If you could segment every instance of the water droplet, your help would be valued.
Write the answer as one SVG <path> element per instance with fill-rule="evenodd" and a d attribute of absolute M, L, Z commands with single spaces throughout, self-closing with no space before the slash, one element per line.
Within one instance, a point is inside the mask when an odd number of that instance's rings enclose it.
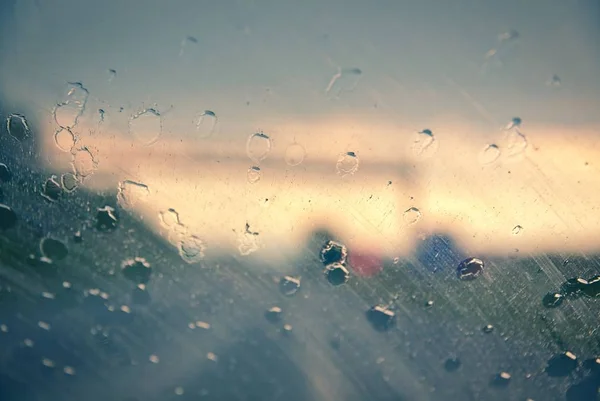
<path fill-rule="evenodd" d="M 519 225 L 516 225 L 512 230 L 512 234 L 515 235 L 516 235 L 520 234 L 523 229 L 523 227 Z"/>
<path fill-rule="evenodd" d="M 162 133 L 162 122 L 160 113 L 156 110 L 152 108 L 145 109 L 133 115 L 129 121 L 129 133 L 144 145 L 148 146 L 154 144 L 160 137 Z"/>
<path fill-rule="evenodd" d="M 268 321 L 272 323 L 276 323 L 280 321 L 282 317 L 282 310 L 279 306 L 275 306 L 268 309 L 265 313 L 265 317 Z"/>
<path fill-rule="evenodd" d="M 87 148 L 83 147 L 72 152 L 72 165 L 73 169 L 78 177 L 85 178 L 89 176 L 94 173 L 97 168 L 97 163 L 91 151 Z"/>
<path fill-rule="evenodd" d="M 12 173 L 10 169 L 6 164 L 2 163 L 0 163 L 0 182 L 4 183 L 9 182 L 12 178 Z"/>
<path fill-rule="evenodd" d="M 184 393 L 184 389 L 181 387 L 176 387 L 174 391 L 175 394 L 179 396 L 183 395 Z"/>
<path fill-rule="evenodd" d="M 73 236 L 73 241 L 76 243 L 82 243 L 83 241 L 83 239 L 81 231 L 76 231 Z M 66 281 L 65 283 L 67 283 Z"/>
<path fill-rule="evenodd" d="M 261 132 L 257 133 L 251 134 L 248 138 L 246 145 L 246 152 L 248 157 L 254 162 L 258 164 L 267 157 L 270 151 L 272 146 L 270 137 Z"/>
<path fill-rule="evenodd" d="M 8 331 L 8 326 L 4 324 L 1 324 L 0 327 L 0 331 L 4 333 L 7 333 Z"/>
<path fill-rule="evenodd" d="M 218 362 L 218 356 L 215 354 L 211 352 L 208 352 L 207 355 L 207 359 L 208 359 L 214 362 Z"/>
<path fill-rule="evenodd" d="M 564 299 L 563 295 L 559 293 L 548 293 L 543 297 L 542 302 L 543 305 L 548 308 L 555 308 L 561 305 Z"/>
<path fill-rule="evenodd" d="M 179 213 L 174 209 L 170 207 L 167 211 L 162 211 L 159 213 L 159 217 L 162 224 L 167 228 L 173 228 L 176 226 L 181 225 L 179 217 Z"/>
<path fill-rule="evenodd" d="M 513 41 L 518 39 L 520 35 L 519 32 L 514 29 L 509 30 L 509 31 L 502 33 L 498 35 L 498 41 L 501 43 Z"/>
<path fill-rule="evenodd" d="M 545 371 L 550 377 L 562 377 L 567 376 L 573 371 L 577 368 L 577 357 L 571 352 L 568 351 L 563 353 L 555 355 L 548 361 Z"/>
<path fill-rule="evenodd" d="M 330 284 L 337 286 L 341 285 L 347 282 L 350 275 L 348 269 L 343 265 L 339 263 L 334 263 L 327 266 L 325 272 L 326 277 Z"/>
<path fill-rule="evenodd" d="M 79 183 L 79 182 L 75 174 L 71 173 L 64 173 L 61 177 L 61 184 L 63 189 L 67 192 L 72 192 L 78 187 Z"/>
<path fill-rule="evenodd" d="M 494 329 L 494 326 L 490 324 L 488 324 L 482 328 L 482 331 L 487 334 L 492 333 Z"/>
<path fill-rule="evenodd" d="M 108 69 L 108 81 L 109 83 L 113 81 L 116 77 L 117 75 L 117 71 L 114 69 Z"/>
<path fill-rule="evenodd" d="M 404 211 L 403 216 L 404 221 L 408 224 L 413 224 L 417 223 L 420 219 L 421 217 L 421 213 L 419 209 L 415 207 L 412 207 Z"/>
<path fill-rule="evenodd" d="M 196 236 L 192 235 L 184 238 L 179 244 L 179 253 L 182 258 L 185 262 L 190 264 L 199 262 L 204 258 L 205 254 L 205 246 L 202 240 Z"/>
<path fill-rule="evenodd" d="M 30 136 L 31 132 L 27 121 L 23 115 L 13 113 L 8 116 L 6 122 L 7 130 L 10 135 L 14 138 L 21 142 L 25 140 Z"/>
<path fill-rule="evenodd" d="M 149 356 L 149 361 L 155 364 L 158 364 L 160 360 L 158 356 L 153 354 Z"/>
<path fill-rule="evenodd" d="M 433 306 L 434 305 L 434 301 L 430 300 L 429 300 L 425 303 L 425 307 L 429 308 Z"/>
<path fill-rule="evenodd" d="M 54 117 L 57 124 L 62 128 L 73 128 L 78 123 L 78 118 L 82 115 L 86 105 L 89 94 L 88 90 L 83 87 L 81 83 L 76 82 L 74 83 L 68 83 L 68 89 L 65 100 L 58 103 L 54 109 Z"/>
<path fill-rule="evenodd" d="M 286 333 L 290 333 L 291 332 L 293 328 L 292 329 L 292 325 L 288 324 L 284 324 L 283 328 Z"/>
<path fill-rule="evenodd" d="M 34 345 L 34 341 L 30 340 L 32 339 L 26 338 L 23 342 L 25 346 L 30 347 L 28 348 L 32 348 Z"/>
<path fill-rule="evenodd" d="M 123 275 L 128 279 L 138 284 L 145 284 L 150 280 L 152 272 L 152 268 L 145 258 L 139 257 L 134 258 L 123 261 L 121 266 Z"/>
<path fill-rule="evenodd" d="M 584 287 L 583 291 L 584 295 L 588 296 L 589 297 L 599 297 L 600 295 L 600 276 L 595 276 L 588 280 L 588 285 Z"/>
<path fill-rule="evenodd" d="M 412 146 L 412 150 L 415 155 L 421 158 L 428 158 L 434 155 L 438 151 L 439 144 L 434 135 L 432 131 L 428 129 L 424 129 L 423 131 L 417 132 L 413 138 Z"/>
<path fill-rule="evenodd" d="M 362 70 L 358 68 L 338 68 L 338 71 L 333 75 L 328 84 L 326 88 L 325 92 L 335 98 L 339 97 L 345 92 L 350 92 L 354 90 L 357 86 L 359 82 L 362 75 Z"/>
<path fill-rule="evenodd" d="M 547 80 L 546 83 L 547 86 L 556 87 L 560 87 L 562 82 L 561 81 L 560 77 L 557 75 L 555 74 Z"/>
<path fill-rule="evenodd" d="M 459 279 L 464 280 L 470 280 L 474 279 L 483 272 L 484 265 L 483 261 L 477 258 L 469 258 L 462 261 L 457 268 L 457 274 Z"/>
<path fill-rule="evenodd" d="M 74 368 L 69 366 L 65 366 L 63 369 L 64 374 L 71 376 L 76 375 L 75 370 Z"/>
<path fill-rule="evenodd" d="M 70 152 L 75 145 L 76 141 L 76 137 L 70 129 L 66 128 L 61 128 L 55 133 L 54 138 L 55 144 L 57 148 L 64 152 Z"/>
<path fill-rule="evenodd" d="M 210 329 L 211 325 L 209 323 L 201 321 L 196 321 L 195 323 L 195 327 L 201 328 L 206 330 Z"/>
<path fill-rule="evenodd" d="M 49 331 L 51 329 L 51 325 L 49 323 L 42 321 L 38 321 L 38 327 L 39 327 L 44 330 Z"/>
<path fill-rule="evenodd" d="M 145 284 L 138 284 L 134 290 L 133 290 L 131 298 L 133 304 L 141 305 L 145 305 L 149 303 L 150 301 L 150 296 L 148 292 L 147 293 Z"/>
<path fill-rule="evenodd" d="M 52 176 L 51 178 L 47 179 L 43 185 L 41 194 L 47 201 L 54 202 L 58 200 L 62 192 L 61 184 L 56 181 L 57 176 Z"/>
<path fill-rule="evenodd" d="M 247 171 L 247 181 L 251 184 L 257 183 L 260 179 L 262 174 L 260 167 L 256 166 L 251 166 Z"/>
<path fill-rule="evenodd" d="M 145 184 L 129 180 L 124 180 L 118 184 L 117 200 L 120 205 L 125 208 L 132 208 L 140 201 L 145 201 L 149 194 L 149 188 Z"/>
<path fill-rule="evenodd" d="M 447 372 L 453 372 L 457 371 L 460 367 L 462 363 L 461 362 L 458 358 L 454 357 L 447 359 L 444 364 L 444 367 Z"/>
<path fill-rule="evenodd" d="M 54 261 L 63 260 L 68 254 L 68 249 L 66 245 L 62 241 L 49 237 L 44 237 L 40 242 L 40 252 L 46 257 Z"/>
<path fill-rule="evenodd" d="M 495 376 L 492 381 L 492 385 L 499 387 L 503 387 L 507 386 L 510 382 L 511 378 L 511 375 L 507 372 L 501 372 Z"/>
<path fill-rule="evenodd" d="M 320 254 L 320 258 L 324 265 L 329 265 L 335 263 L 343 264 L 346 262 L 347 254 L 347 250 L 344 244 L 329 240 L 322 248 Z"/>
<path fill-rule="evenodd" d="M 485 146 L 479 154 L 478 159 L 481 164 L 486 165 L 494 163 L 501 156 L 501 152 L 498 146 L 494 144 L 490 144 Z"/>
<path fill-rule="evenodd" d="M 300 288 L 301 282 L 300 277 L 284 276 L 286 277 L 281 278 L 279 283 L 279 287 L 282 294 L 288 296 L 292 296 L 297 293 Z"/>
<path fill-rule="evenodd" d="M 505 128 L 506 130 L 510 130 L 514 128 L 518 128 L 520 127 L 522 123 L 522 119 L 519 117 L 515 117 L 511 119 L 511 120 L 507 125 Z"/>
<path fill-rule="evenodd" d="M 254 233 L 246 231 L 240 235 L 239 240 L 238 250 L 242 256 L 246 256 L 257 251 L 260 247 L 260 243 L 259 236 Z"/>
<path fill-rule="evenodd" d="M 336 166 L 336 170 L 338 175 L 342 177 L 355 174 L 358 170 L 360 161 L 358 157 L 355 152 L 345 152 L 347 153 L 340 154 L 337 161 Z"/>
<path fill-rule="evenodd" d="M 195 124 L 196 134 L 196 138 L 207 138 L 211 136 L 215 132 L 217 127 L 218 119 L 214 111 L 206 110 L 197 117 Z"/>
<path fill-rule="evenodd" d="M 285 160 L 286 164 L 293 167 L 298 165 L 302 163 L 305 157 L 306 152 L 303 146 L 297 143 L 294 143 L 287 147 L 285 154 Z"/>
<path fill-rule="evenodd" d="M 54 368 L 55 367 L 55 363 L 51 360 L 47 358 L 43 358 L 42 360 L 42 364 L 46 367 L 50 368 Z"/>
<path fill-rule="evenodd" d="M 108 231 L 116 229 L 118 224 L 118 217 L 114 208 L 107 205 L 102 208 L 97 208 L 96 221 L 96 229 L 103 231 Z"/>
<path fill-rule="evenodd" d="M 391 329 L 395 324 L 395 311 L 390 310 L 388 306 L 380 305 L 376 305 L 369 309 L 366 313 L 367 319 L 371 324 L 377 331 L 385 331 Z"/>
<path fill-rule="evenodd" d="M 4 204 L 0 204 L 0 230 L 6 230 L 11 228 L 15 226 L 17 222 L 17 216 L 13 209 L 8 206 Z"/>

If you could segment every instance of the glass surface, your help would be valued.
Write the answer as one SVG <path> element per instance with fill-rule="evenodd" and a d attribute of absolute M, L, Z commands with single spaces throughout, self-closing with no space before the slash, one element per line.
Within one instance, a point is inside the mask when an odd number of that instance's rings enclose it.
<path fill-rule="evenodd" d="M 0 114 L 0 400 L 7 400 L 526 400 L 596 400 L 600 382 L 598 324 L 600 309 L 600 209 L 600 4 L 594 0 L 473 1 L 168 1 L 10 0 L 0 6 Z"/>

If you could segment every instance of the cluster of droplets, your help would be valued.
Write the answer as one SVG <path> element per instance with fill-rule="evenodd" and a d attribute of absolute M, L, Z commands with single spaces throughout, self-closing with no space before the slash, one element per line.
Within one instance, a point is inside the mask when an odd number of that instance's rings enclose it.
<path fill-rule="evenodd" d="M 168 238 L 171 243 L 177 247 L 179 254 L 184 261 L 189 264 L 197 263 L 204 259 L 206 247 L 203 240 L 189 231 L 188 227 L 181 222 L 179 214 L 175 209 L 171 208 L 159 213 L 159 218 L 161 223 L 168 231 Z"/>
<path fill-rule="evenodd" d="M 554 308 L 560 306 L 565 300 L 576 299 L 582 296 L 593 298 L 600 297 L 600 276 L 595 276 L 587 280 L 579 277 L 572 278 L 567 280 L 563 283 L 558 291 L 549 292 L 543 297 L 542 302 L 543 305 L 548 308 Z"/>
<path fill-rule="evenodd" d="M 259 182 L 262 176 L 262 171 L 259 165 L 270 153 L 272 145 L 271 139 L 266 133 L 260 132 L 250 134 L 246 142 L 246 151 L 247 157 L 251 160 L 253 164 L 247 171 L 247 180 L 251 185 Z"/>

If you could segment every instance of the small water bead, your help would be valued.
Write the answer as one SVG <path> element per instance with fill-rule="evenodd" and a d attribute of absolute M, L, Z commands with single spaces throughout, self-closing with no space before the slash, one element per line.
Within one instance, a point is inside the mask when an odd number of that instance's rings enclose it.
<path fill-rule="evenodd" d="M 339 156 L 336 164 L 336 168 L 337 174 L 343 177 L 355 174 L 358 170 L 360 162 L 359 158 L 355 152 L 347 152 L 340 155 Z"/>
<path fill-rule="evenodd" d="M 60 240 L 49 237 L 44 237 L 40 242 L 40 251 L 42 255 L 54 261 L 63 260 L 68 254 L 68 249 L 66 245 Z"/>
<path fill-rule="evenodd" d="M 133 115 L 129 120 L 129 133 L 141 143 L 147 146 L 154 144 L 160 137 L 162 133 L 162 123 L 161 114 L 156 110 L 152 108 L 147 108 Z"/>
<path fill-rule="evenodd" d="M 320 259 L 324 265 L 329 265 L 333 263 L 338 263 L 343 264 L 346 262 L 347 254 L 347 250 L 346 246 L 338 242 L 330 240 L 325 243 L 320 252 Z"/>
<path fill-rule="evenodd" d="M 6 230 L 12 228 L 16 225 L 17 221 L 17 216 L 15 212 L 14 212 L 12 208 L 4 204 L 0 204 L 0 230 Z"/>
<path fill-rule="evenodd" d="M 484 266 L 484 262 L 477 258 L 469 258 L 462 261 L 457 268 L 457 275 L 459 279 L 464 280 L 473 280 L 483 272 Z"/>
<path fill-rule="evenodd" d="M 47 358 L 43 358 L 42 360 L 42 364 L 46 367 L 50 368 L 54 368 L 55 366 L 55 362 Z"/>
<path fill-rule="evenodd" d="M 267 157 L 272 148 L 271 138 L 267 135 L 261 132 L 250 135 L 247 140 L 246 147 L 246 152 L 248 157 L 254 162 L 258 164 Z"/>
<path fill-rule="evenodd" d="M 422 215 L 419 209 L 415 207 L 412 207 L 404 211 L 403 216 L 405 223 L 409 224 L 409 225 L 417 223 L 420 219 Z"/>
<path fill-rule="evenodd" d="M 567 376 L 577 368 L 577 359 L 576 355 L 569 351 L 562 353 L 553 356 L 548 362 L 545 371 L 550 377 L 562 377 Z"/>
<path fill-rule="evenodd" d="M 260 167 L 256 166 L 251 166 L 247 171 L 247 180 L 250 184 L 254 184 L 261 180 L 262 173 Z"/>
<path fill-rule="evenodd" d="M 425 129 L 418 132 L 414 135 L 412 145 L 412 150 L 415 155 L 421 158 L 428 158 L 434 155 L 438 151 L 439 144 L 433 133 L 430 129 Z"/>
<path fill-rule="evenodd" d="M 118 187 L 117 196 L 117 200 L 120 205 L 125 208 L 133 208 L 138 202 L 146 200 L 149 194 L 149 190 L 148 186 L 142 183 L 137 182 L 130 180 L 124 180 L 119 183 Z"/>
<path fill-rule="evenodd" d="M 517 40 L 520 36 L 519 32 L 514 29 L 505 32 L 498 35 L 498 41 L 501 43 L 513 41 Z"/>
<path fill-rule="evenodd" d="M 19 114 L 13 113 L 8 116 L 6 120 L 7 131 L 12 137 L 21 142 L 25 140 L 30 137 L 31 133 L 28 123 L 25 117 Z"/>
<path fill-rule="evenodd" d="M 205 255 L 205 246 L 203 241 L 198 237 L 194 235 L 190 235 L 192 236 L 187 236 L 179 242 L 178 250 L 181 257 L 186 263 L 191 264 L 196 263 L 204 259 Z"/>
<path fill-rule="evenodd" d="M 207 358 L 208 359 L 214 362 L 218 362 L 218 356 L 212 352 L 208 352 L 206 356 Z"/>
<path fill-rule="evenodd" d="M 494 326 L 490 324 L 488 324 L 482 328 L 482 331 L 487 334 L 492 333 L 494 329 Z"/>
<path fill-rule="evenodd" d="M 204 110 L 197 118 L 195 124 L 196 134 L 195 134 L 197 138 L 207 138 L 211 136 L 215 132 L 217 127 L 218 119 L 216 115 L 213 111 L 209 110 Z"/>
<path fill-rule="evenodd" d="M 76 373 L 74 368 L 69 366 L 65 366 L 63 369 L 64 374 L 71 376 L 74 376 Z"/>
<path fill-rule="evenodd" d="M 268 321 L 272 323 L 276 323 L 280 321 L 282 317 L 282 310 L 279 306 L 275 306 L 268 309 L 265 313 L 265 317 Z"/>
<path fill-rule="evenodd" d="M 72 173 L 65 173 L 61 175 L 61 184 L 64 191 L 68 192 L 72 192 L 77 188 L 79 184 L 79 180 L 78 180 L 76 175 Z"/>
<path fill-rule="evenodd" d="M 150 280 L 152 273 L 152 269 L 150 264 L 145 258 L 139 257 L 134 257 L 136 258 L 124 260 L 121 265 L 121 270 L 124 276 L 128 279 L 138 284 L 146 284 Z"/>
<path fill-rule="evenodd" d="M 54 136 L 54 140 L 56 147 L 60 150 L 64 152 L 70 152 L 75 145 L 76 141 L 76 138 L 74 134 L 70 129 L 66 128 L 61 128 L 57 130 Z"/>
<path fill-rule="evenodd" d="M 286 296 L 292 296 L 297 293 L 300 288 L 301 282 L 300 277 L 284 276 L 286 277 L 281 278 L 279 282 L 279 287 L 282 294 Z"/>
<path fill-rule="evenodd" d="M 42 191 L 41 193 L 42 197 L 51 202 L 56 202 L 59 198 L 62 192 L 62 188 L 60 183 L 57 180 L 57 176 L 52 176 L 45 181 L 42 187 Z"/>
<path fill-rule="evenodd" d="M 115 209 L 107 205 L 97 209 L 96 220 L 96 229 L 103 231 L 108 231 L 116 229 L 118 225 L 119 220 Z"/>
<path fill-rule="evenodd" d="M 500 158 L 501 152 L 498 146 L 494 144 L 490 144 L 485 146 L 479 154 L 478 157 L 479 162 L 483 165 L 488 165 L 493 163 Z"/>
<path fill-rule="evenodd" d="M 522 123 L 522 119 L 519 117 L 513 117 L 510 122 L 506 125 L 505 129 L 508 130 L 510 130 L 514 128 L 518 128 L 520 127 Z"/>
<path fill-rule="evenodd" d="M 181 387 L 176 387 L 174 391 L 175 394 L 179 396 L 183 395 L 184 393 L 184 389 Z"/>
<path fill-rule="evenodd" d="M 503 371 L 498 374 L 494 377 L 492 381 L 492 385 L 496 386 L 501 387 L 507 386 L 510 382 L 511 378 L 511 374 Z"/>
<path fill-rule="evenodd" d="M 44 330 L 49 331 L 51 329 L 51 325 L 49 323 L 42 321 L 38 321 L 38 327 Z"/>
<path fill-rule="evenodd" d="M 151 363 L 158 364 L 160 362 L 160 358 L 157 355 L 153 354 L 149 356 L 149 360 Z"/>
<path fill-rule="evenodd" d="M 376 305 L 369 309 L 366 313 L 367 319 L 371 324 L 377 331 L 385 331 L 391 329 L 395 324 L 395 312 L 391 310 L 388 306 L 380 305 Z"/>
<path fill-rule="evenodd" d="M 326 277 L 330 284 L 334 286 L 338 286 L 343 284 L 347 282 L 350 276 L 348 269 L 343 265 L 339 263 L 334 263 L 327 266 L 325 272 Z"/>
<path fill-rule="evenodd" d="M 285 155 L 285 160 L 286 164 L 293 167 L 301 164 L 304 160 L 306 152 L 303 146 L 297 143 L 293 143 L 286 148 Z"/>
<path fill-rule="evenodd" d="M 97 162 L 94 157 L 91 151 L 86 147 L 81 148 L 73 150 L 72 153 L 72 166 L 75 173 L 78 177 L 85 178 L 93 174 L 97 168 Z"/>
<path fill-rule="evenodd" d="M 12 178 L 12 173 L 10 169 L 6 164 L 2 163 L 0 163 L 0 182 L 4 183 L 9 182 Z"/>
<path fill-rule="evenodd" d="M 559 306 L 563 303 L 564 297 L 562 294 L 558 293 L 554 293 L 550 292 L 552 293 L 548 293 L 543 297 L 542 302 L 543 306 L 547 308 L 555 308 Z"/>

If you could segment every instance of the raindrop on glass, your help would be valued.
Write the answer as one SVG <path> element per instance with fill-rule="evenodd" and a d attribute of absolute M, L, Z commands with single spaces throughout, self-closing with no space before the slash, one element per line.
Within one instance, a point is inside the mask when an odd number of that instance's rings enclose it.
<path fill-rule="evenodd" d="M 521 233 L 523 229 L 523 227 L 519 225 L 516 225 L 512 230 L 512 234 L 515 235 L 517 235 Z"/>
<path fill-rule="evenodd" d="M 2 163 L 0 163 L 0 182 L 1 182 L 5 183 L 10 181 L 12 177 L 12 173 L 10 169 L 6 164 Z"/>
<path fill-rule="evenodd" d="M 366 313 L 367 319 L 371 324 L 377 331 L 385 331 L 391 329 L 395 324 L 395 312 L 391 310 L 388 306 L 380 305 L 376 305 L 369 309 Z"/>
<path fill-rule="evenodd" d="M 282 310 L 279 306 L 275 306 L 268 309 L 265 313 L 265 317 L 268 321 L 272 323 L 276 323 L 280 321 L 282 317 Z"/>
<path fill-rule="evenodd" d="M 495 376 L 494 377 L 491 384 L 495 386 L 502 387 L 506 386 L 510 383 L 511 377 L 511 375 L 507 372 L 501 372 Z"/>
<path fill-rule="evenodd" d="M 577 368 L 577 359 L 576 355 L 571 352 L 567 351 L 553 356 L 548 362 L 545 371 L 548 376 L 555 377 L 562 377 L 567 376 Z"/>
<path fill-rule="evenodd" d="M 159 213 L 159 217 L 162 224 L 167 228 L 173 228 L 176 226 L 181 225 L 179 217 L 179 213 L 174 209 L 170 207 L 167 211 L 162 211 Z"/>
<path fill-rule="evenodd" d="M 555 74 L 549 78 L 546 82 L 546 85 L 552 87 L 556 87 L 554 88 L 560 87 L 562 82 L 561 81 L 560 77 L 557 75 Z"/>
<path fill-rule="evenodd" d="M 542 298 L 542 303 L 545 307 L 550 308 L 555 308 L 561 305 L 564 299 L 563 295 L 559 293 L 548 293 Z"/>
<path fill-rule="evenodd" d="M 183 395 L 184 393 L 184 389 L 181 387 L 176 387 L 174 391 L 175 394 L 179 396 Z"/>
<path fill-rule="evenodd" d="M 75 190 L 78 186 L 79 182 L 75 174 L 69 173 L 64 173 L 61 177 L 61 184 L 63 189 L 67 192 L 71 192 Z"/>
<path fill-rule="evenodd" d="M 498 35 L 498 42 L 503 43 L 517 40 L 520 36 L 519 32 L 514 29 L 505 32 Z"/>
<path fill-rule="evenodd" d="M 522 123 L 522 119 L 519 117 L 515 117 L 511 119 L 511 120 L 507 125 L 505 128 L 506 130 L 510 130 L 514 128 L 518 128 L 520 127 Z"/>
<path fill-rule="evenodd" d="M 494 326 L 490 324 L 486 325 L 485 325 L 482 329 L 483 332 L 487 334 L 492 333 L 494 329 Z"/>
<path fill-rule="evenodd" d="M 141 201 L 145 201 L 149 194 L 149 188 L 145 184 L 129 180 L 125 180 L 120 182 L 118 186 L 117 199 L 119 205 L 125 208 L 132 208 L 137 202 Z"/>
<path fill-rule="evenodd" d="M 97 163 L 94 156 L 88 148 L 85 147 L 72 151 L 72 165 L 73 169 L 78 177 L 85 178 L 93 174 L 97 168 Z"/>
<path fill-rule="evenodd" d="M 248 138 L 246 145 L 246 151 L 247 155 L 253 162 L 258 163 L 263 160 L 267 157 L 270 151 L 272 146 L 270 137 L 261 132 L 257 133 L 251 134 Z"/>
<path fill-rule="evenodd" d="M 139 257 L 134 257 L 136 258 L 126 260 L 122 262 L 121 267 L 123 275 L 128 279 L 138 284 L 146 284 L 150 280 L 152 272 L 152 268 L 145 258 Z"/>
<path fill-rule="evenodd" d="M 152 108 L 148 108 L 137 113 L 132 116 L 129 121 L 129 133 L 135 138 L 143 144 L 148 146 L 154 144 L 160 137 L 162 133 L 162 124 L 160 112 Z"/>
<path fill-rule="evenodd" d="M 96 229 L 103 231 L 108 231 L 116 229 L 118 225 L 118 217 L 114 208 L 107 205 L 97 209 L 96 220 Z"/>
<path fill-rule="evenodd" d="M 42 255 L 54 261 L 63 260 L 68 254 L 68 249 L 66 245 L 60 240 L 49 237 L 44 237 L 40 242 L 40 251 Z"/>
<path fill-rule="evenodd" d="M 247 171 L 247 181 L 251 184 L 257 183 L 261 178 L 262 173 L 260 167 L 256 166 L 251 166 Z"/>
<path fill-rule="evenodd" d="M 215 131 L 217 126 L 218 120 L 216 114 L 212 111 L 206 110 L 200 114 L 195 121 L 196 137 L 199 138 L 207 138 L 211 136 Z"/>
<path fill-rule="evenodd" d="M 8 133 L 14 138 L 19 141 L 23 141 L 29 137 L 31 133 L 28 123 L 24 116 L 19 114 L 10 114 L 6 120 L 6 125 Z"/>
<path fill-rule="evenodd" d="M 15 212 L 14 212 L 12 208 L 4 204 L 0 204 L 0 230 L 4 230 L 9 229 L 15 226 L 17 222 L 17 216 Z"/>
<path fill-rule="evenodd" d="M 458 358 L 454 357 L 450 358 L 448 358 L 444 363 L 444 367 L 447 372 L 453 372 L 457 371 L 460 367 L 461 366 L 461 362 Z"/>
<path fill-rule="evenodd" d="M 483 261 L 477 258 L 469 258 L 462 261 L 457 268 L 457 275 L 459 279 L 464 280 L 473 280 L 483 272 L 484 265 Z"/>
<path fill-rule="evenodd" d="M 327 266 L 325 272 L 327 279 L 331 285 L 338 286 L 343 284 L 347 282 L 350 275 L 348 269 L 343 265 L 339 263 L 334 263 Z"/>
<path fill-rule="evenodd" d="M 355 152 L 347 152 L 340 155 L 339 156 L 336 164 L 336 168 L 337 174 L 343 177 L 354 174 L 358 171 L 360 161 L 358 157 Z"/>
<path fill-rule="evenodd" d="M 408 224 L 413 224 L 417 223 L 420 219 L 422 214 L 421 213 L 419 209 L 415 207 L 412 207 L 404 211 L 403 216 L 404 221 Z"/>
<path fill-rule="evenodd" d="M 414 134 L 412 145 L 412 150 L 415 155 L 421 158 L 428 158 L 434 155 L 438 151 L 439 144 L 435 137 L 433 133 L 430 129 L 425 129 Z"/>
<path fill-rule="evenodd" d="M 588 285 L 584 287 L 583 291 L 584 295 L 588 296 L 589 297 L 599 297 L 600 295 L 600 276 L 595 276 L 588 280 Z"/>
<path fill-rule="evenodd" d="M 338 97 L 344 92 L 350 92 L 354 90 L 357 86 L 359 82 L 362 75 L 362 70 L 358 68 L 338 68 L 338 70 L 331 78 L 325 90 L 326 94 L 330 94 L 334 97 Z"/>
<path fill-rule="evenodd" d="M 85 108 L 89 94 L 88 90 L 83 87 L 81 83 L 76 82 L 68 84 L 68 90 L 66 95 L 66 99 L 57 104 L 54 110 L 54 117 L 57 124 L 62 128 L 73 128 L 77 123 L 78 119 L 82 114 Z"/>
<path fill-rule="evenodd" d="M 54 202 L 58 200 L 62 192 L 62 188 L 60 183 L 56 180 L 57 178 L 56 176 L 52 176 L 52 177 L 46 180 L 43 185 L 41 194 L 47 201 Z"/>
<path fill-rule="evenodd" d="M 303 146 L 297 143 L 294 143 L 287 147 L 285 154 L 285 160 L 286 164 L 293 167 L 301 164 L 304 160 L 306 152 Z"/>
<path fill-rule="evenodd" d="M 113 81 L 116 77 L 117 75 L 117 71 L 114 69 L 109 69 L 107 70 L 108 76 L 108 81 L 109 83 Z"/>
<path fill-rule="evenodd" d="M 156 355 L 153 354 L 149 356 L 149 360 L 151 363 L 158 364 L 160 360 L 160 358 Z"/>
<path fill-rule="evenodd" d="M 54 138 L 55 144 L 57 148 L 64 152 L 70 152 L 75 145 L 76 140 L 75 136 L 71 130 L 67 128 L 61 128 L 55 133 Z"/>
<path fill-rule="evenodd" d="M 185 262 L 190 264 L 199 262 L 204 258 L 205 254 L 205 246 L 202 240 L 196 236 L 192 235 L 191 236 L 187 236 L 182 239 L 179 244 L 179 253 L 181 257 Z"/>
<path fill-rule="evenodd" d="M 498 146 L 494 144 L 489 144 L 484 147 L 478 156 L 479 161 L 482 165 L 486 165 L 494 163 L 501 156 L 501 152 Z"/>
<path fill-rule="evenodd" d="M 320 254 L 320 258 L 324 265 L 329 265 L 335 263 L 345 264 L 347 256 L 347 251 L 346 246 L 338 242 L 329 240 L 322 248 Z"/>
<path fill-rule="evenodd" d="M 286 277 L 281 278 L 279 284 L 279 288 L 282 294 L 286 296 L 292 296 L 297 293 L 300 288 L 301 282 L 300 277 L 284 276 Z"/>

